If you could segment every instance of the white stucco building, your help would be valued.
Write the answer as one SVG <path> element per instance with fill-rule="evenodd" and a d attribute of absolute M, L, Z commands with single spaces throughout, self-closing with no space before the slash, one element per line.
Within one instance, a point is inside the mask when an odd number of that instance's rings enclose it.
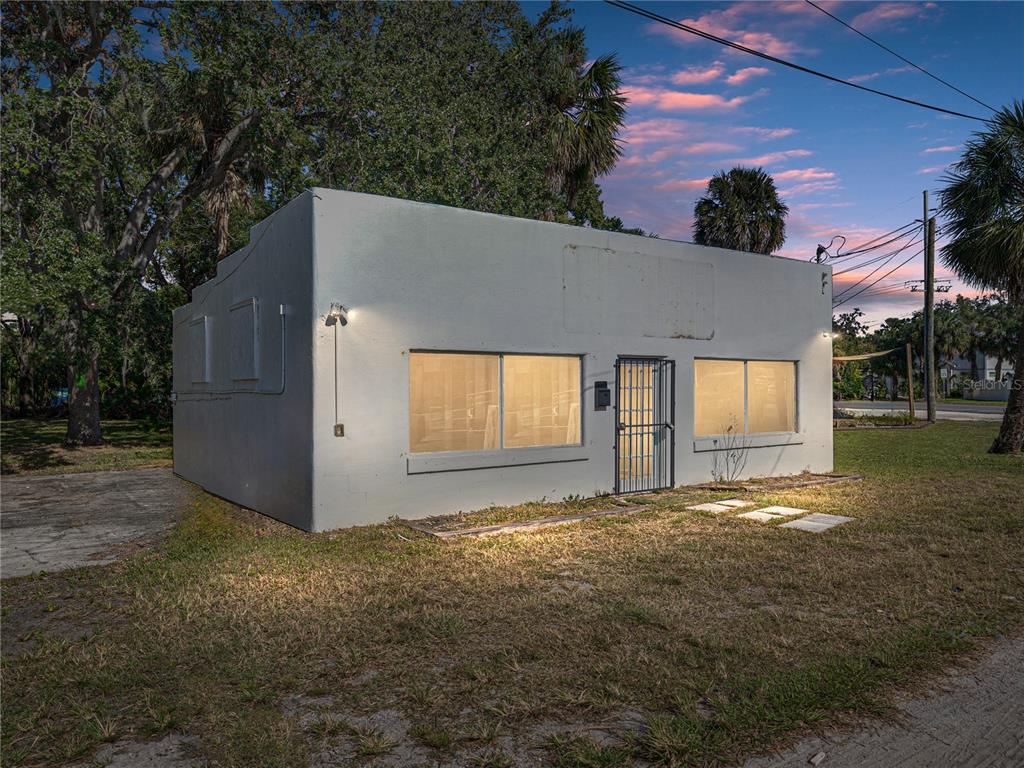
<path fill-rule="evenodd" d="M 220 262 L 216 277 L 198 288 L 174 316 L 174 460 L 176 473 L 225 498 L 309 531 L 387 520 L 392 515 L 412 518 L 537 499 L 653 489 L 729 476 L 756 476 L 832 470 L 831 268 L 818 264 L 333 190 L 315 189 L 302 194 L 253 229 L 249 245 Z"/>

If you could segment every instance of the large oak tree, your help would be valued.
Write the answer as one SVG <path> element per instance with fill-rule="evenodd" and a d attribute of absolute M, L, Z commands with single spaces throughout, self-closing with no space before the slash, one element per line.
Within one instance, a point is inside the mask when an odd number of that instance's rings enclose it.
<path fill-rule="evenodd" d="M 320 184 L 528 217 L 573 221 L 576 198 L 587 200 L 587 221 L 606 222 L 593 181 L 612 166 L 622 114 L 615 60 L 600 59 L 588 69 L 581 34 L 566 27 L 569 11 L 556 4 L 531 23 L 516 5 L 501 3 L 169 3 L 147 0 L 134 3 L 8 3 L 3 16 L 4 309 L 27 319 L 44 318 L 65 359 L 69 392 L 69 444 L 99 443 L 100 358 L 105 345 L 128 334 L 132 295 L 176 284 L 186 297 L 229 250 L 244 243 L 245 227 L 233 226 L 231 218 L 258 219 L 309 185 Z"/>

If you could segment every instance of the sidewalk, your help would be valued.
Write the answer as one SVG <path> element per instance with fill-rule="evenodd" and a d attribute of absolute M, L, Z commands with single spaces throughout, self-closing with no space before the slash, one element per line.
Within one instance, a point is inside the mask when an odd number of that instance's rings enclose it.
<path fill-rule="evenodd" d="M 854 730 L 829 732 L 822 736 L 806 738 L 790 751 L 746 762 L 745 768 L 806 768 L 810 765 L 819 765 L 823 768 L 936 768 L 1006 768 L 1024 764 L 1024 636 L 1001 641 L 983 662 L 973 669 L 956 673 L 936 683 L 937 694 L 923 698 L 906 699 L 897 705 L 897 722 L 879 722 Z"/>

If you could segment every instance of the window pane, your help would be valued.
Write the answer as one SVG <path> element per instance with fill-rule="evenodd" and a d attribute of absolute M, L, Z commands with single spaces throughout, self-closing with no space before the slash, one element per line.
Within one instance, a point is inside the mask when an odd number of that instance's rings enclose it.
<path fill-rule="evenodd" d="M 762 432 L 795 432 L 795 362 L 781 362 L 752 361 L 748 363 L 748 428 L 751 433 Z"/>
<path fill-rule="evenodd" d="M 695 380 L 694 388 L 695 408 L 695 427 L 694 432 L 695 436 L 718 435 L 733 433 L 743 433 L 743 361 L 705 360 L 694 360 Z"/>
<path fill-rule="evenodd" d="M 508 448 L 518 447 L 577 444 L 581 442 L 580 419 L 580 361 L 579 357 L 525 356 L 506 355 L 504 360 L 504 445 Z"/>
<path fill-rule="evenodd" d="M 424 353 L 410 353 L 410 452 L 466 451 L 495 449 L 499 448 L 499 358 L 495 355 Z"/>

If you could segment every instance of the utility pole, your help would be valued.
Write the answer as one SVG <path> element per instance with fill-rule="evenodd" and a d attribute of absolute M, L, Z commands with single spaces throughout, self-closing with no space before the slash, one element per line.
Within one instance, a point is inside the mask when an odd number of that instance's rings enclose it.
<path fill-rule="evenodd" d="M 934 306 L 934 220 L 929 216 L 928 191 L 923 190 L 923 208 L 922 227 L 924 247 L 924 291 L 925 295 L 923 319 L 923 393 L 926 403 L 928 422 L 935 422 L 934 383 L 934 320 L 933 316 Z"/>
<path fill-rule="evenodd" d="M 927 418 L 930 423 L 934 423 L 936 419 L 936 396 L 937 384 L 936 380 L 937 370 L 935 348 L 935 329 L 934 306 L 935 282 L 935 233 L 936 221 L 934 217 L 927 220 L 925 253 L 926 277 L 925 306 L 925 323 L 926 365 L 925 392 L 927 411 Z"/>
<path fill-rule="evenodd" d="M 906 345 L 906 358 L 907 374 L 909 411 L 911 422 L 915 419 L 915 413 L 913 387 L 913 361 L 912 344 L 908 342 Z"/>

